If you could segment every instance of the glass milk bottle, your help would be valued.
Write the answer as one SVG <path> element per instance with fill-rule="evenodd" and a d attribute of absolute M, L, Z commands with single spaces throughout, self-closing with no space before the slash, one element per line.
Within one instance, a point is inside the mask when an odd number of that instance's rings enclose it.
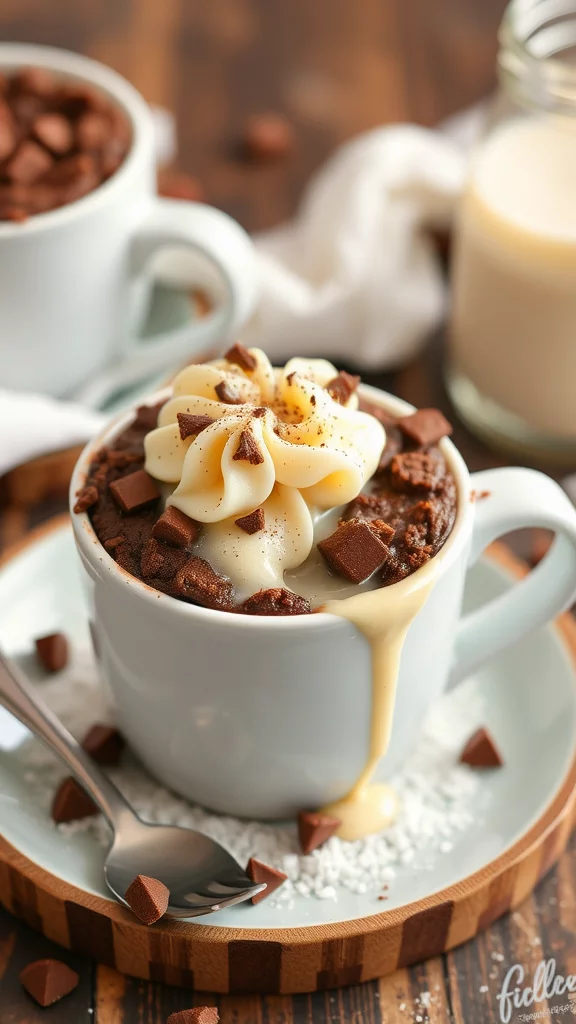
<path fill-rule="evenodd" d="M 447 379 L 450 395 L 465 423 L 486 438 L 527 453 L 576 462 L 576 0 L 513 0 L 505 13 L 500 32 L 499 72 L 500 88 L 488 129 L 472 156 L 469 179 L 458 210 L 453 265 L 453 287 Z"/>

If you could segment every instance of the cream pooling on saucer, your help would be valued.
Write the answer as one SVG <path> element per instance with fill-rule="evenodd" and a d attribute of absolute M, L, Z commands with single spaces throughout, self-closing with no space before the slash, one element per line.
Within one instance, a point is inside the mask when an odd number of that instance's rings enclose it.
<path fill-rule="evenodd" d="M 334 366 L 325 360 L 291 359 L 283 369 L 274 369 L 261 349 L 249 350 L 257 365 L 249 371 L 225 360 L 187 366 L 173 381 L 173 397 L 161 408 L 157 427 L 145 437 L 146 470 L 157 479 L 176 486 L 167 502 L 204 525 L 196 550 L 217 570 L 231 578 L 240 598 L 269 587 L 284 586 L 283 572 L 303 564 L 314 543 L 314 522 L 319 512 L 352 501 L 375 472 L 385 440 L 384 428 L 373 416 L 359 411 L 356 394 L 343 405 L 335 401 L 324 386 L 338 374 Z M 196 435 L 182 440 L 176 414 L 180 413 L 213 417 L 215 421 Z M 264 511 L 265 529 L 249 536 L 234 521 L 261 507 Z M 235 459 L 244 432 L 248 431 L 258 448 L 257 462 Z M 241 401 L 241 405 L 221 402 L 215 389 L 223 380 Z"/>

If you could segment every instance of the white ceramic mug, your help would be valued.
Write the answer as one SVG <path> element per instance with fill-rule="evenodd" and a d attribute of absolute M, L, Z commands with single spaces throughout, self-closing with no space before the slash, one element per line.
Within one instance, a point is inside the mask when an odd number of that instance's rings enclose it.
<path fill-rule="evenodd" d="M 86 513 L 72 516 L 77 547 L 88 576 L 102 672 L 114 693 L 121 729 L 150 771 L 169 787 L 218 812 L 258 818 L 289 817 L 302 808 L 316 808 L 342 796 L 357 779 L 367 760 L 370 728 L 371 679 L 368 643 L 350 622 L 326 613 L 292 617 L 248 616 L 196 607 L 159 593 L 122 570 L 99 544 Z M 458 513 L 452 533 L 438 556 L 433 590 L 408 631 L 402 655 L 390 748 L 379 767 L 378 778 L 387 779 L 411 750 L 427 710 L 449 682 L 463 678 L 485 660 L 557 614 L 572 602 L 576 589 L 576 511 L 560 487 L 547 476 L 524 468 L 497 469 L 470 475 L 451 441 L 440 442 L 458 486 Z M 553 547 L 536 569 L 501 597 L 466 618 L 459 618 L 466 569 L 496 537 L 519 527 L 548 527 L 557 533 Z M 84 481 L 93 452 L 126 426 L 128 416 L 86 448 L 75 469 L 71 489 L 72 499 Z M 412 407 L 371 387 L 361 391 L 396 415 L 406 415 Z M 491 492 L 483 501 L 471 502 L 471 490 Z"/>
<path fill-rule="evenodd" d="M 203 204 L 159 198 L 156 193 L 154 130 L 150 110 L 141 95 L 114 71 L 80 55 L 47 47 L 6 43 L 0 44 L 0 70 L 9 72 L 25 65 L 49 68 L 62 79 L 86 82 L 109 97 L 124 113 L 132 129 L 132 144 L 124 162 L 111 178 L 85 197 L 58 209 L 35 216 L 24 223 L 0 222 L 0 387 L 36 391 L 60 397 L 73 395 L 95 402 L 111 390 L 162 369 L 215 341 L 224 345 L 252 313 L 257 292 L 254 247 L 243 229 L 224 213 Z M 140 341 L 137 334 L 144 318 L 151 285 L 150 263 L 155 253 L 167 247 L 185 247 L 195 255 L 189 286 L 202 286 L 215 302 L 212 314 L 168 334 Z"/>

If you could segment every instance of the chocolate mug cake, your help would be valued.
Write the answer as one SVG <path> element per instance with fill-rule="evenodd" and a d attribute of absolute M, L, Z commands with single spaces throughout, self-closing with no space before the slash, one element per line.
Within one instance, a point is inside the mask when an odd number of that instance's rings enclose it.
<path fill-rule="evenodd" d="M 359 378 L 338 371 L 326 360 L 291 359 L 283 369 L 274 369 L 262 351 L 235 344 L 221 361 L 187 366 L 174 380 L 172 398 L 155 406 L 141 406 L 131 424 L 93 459 L 85 486 L 77 497 L 75 512 L 88 511 L 99 541 L 121 567 L 153 588 L 181 600 L 210 608 L 252 615 L 294 615 L 310 613 L 332 596 L 341 597 L 399 582 L 426 564 L 442 547 L 450 533 L 456 513 L 456 483 L 437 444 L 452 430 L 440 411 L 428 409 L 396 419 L 357 394 Z"/>

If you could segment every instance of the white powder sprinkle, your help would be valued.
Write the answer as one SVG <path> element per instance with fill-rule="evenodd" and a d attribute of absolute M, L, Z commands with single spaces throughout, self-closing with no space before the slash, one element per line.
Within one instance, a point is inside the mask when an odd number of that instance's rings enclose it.
<path fill-rule="evenodd" d="M 298 853 L 296 823 L 276 824 L 249 822 L 208 812 L 183 800 L 156 783 L 129 753 L 120 767 L 110 771 L 111 777 L 140 815 L 149 822 L 188 826 L 204 832 L 223 844 L 244 865 L 251 855 L 282 870 L 289 878 L 269 902 L 283 908 L 292 907 L 295 895 L 337 901 L 340 886 L 354 893 L 374 892 L 375 903 L 385 884 L 394 881 L 397 869 L 407 864 L 419 870 L 432 867 L 431 859 L 452 849 L 454 842 L 478 817 L 478 801 L 471 807 L 480 782 L 472 770 L 457 763 L 457 755 L 469 733 L 478 725 L 478 709 L 469 695 L 458 691 L 446 696 L 434 707 L 418 745 L 401 773 L 391 780 L 400 798 L 401 811 L 397 821 L 390 829 L 357 842 L 344 842 L 333 836 L 324 846 L 307 856 Z M 75 736 L 80 738 L 94 721 L 112 721 L 111 708 L 88 652 L 76 652 L 69 667 L 58 676 L 40 684 L 42 696 Z M 32 739 L 24 743 L 18 753 L 24 763 L 26 781 L 32 785 L 38 802 L 48 810 L 57 784 L 66 773 L 41 744 Z M 109 841 L 108 826 L 101 816 L 58 826 L 64 834 L 87 832 L 106 846 Z"/>

